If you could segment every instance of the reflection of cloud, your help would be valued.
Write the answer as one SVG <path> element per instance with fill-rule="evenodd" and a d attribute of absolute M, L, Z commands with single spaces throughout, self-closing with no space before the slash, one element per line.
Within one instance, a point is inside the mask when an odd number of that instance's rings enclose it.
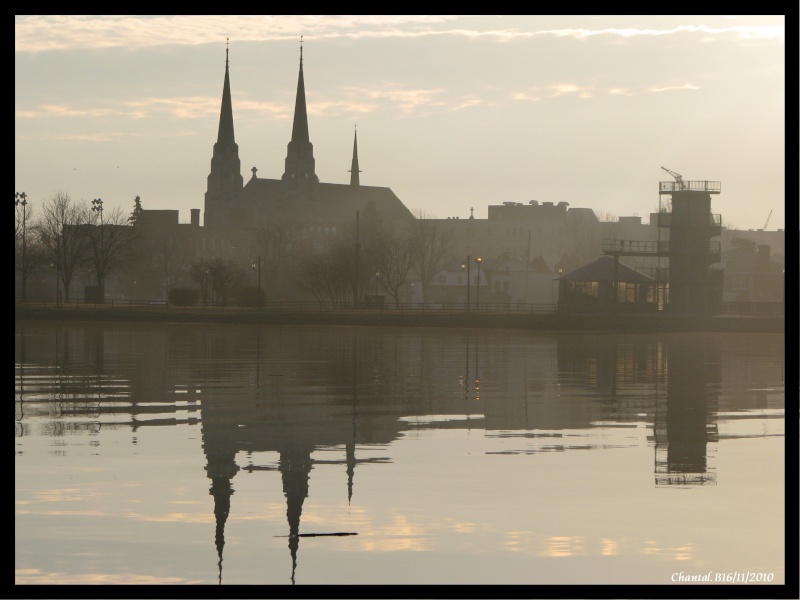
<path fill-rule="evenodd" d="M 581 536 L 549 536 L 546 541 L 546 546 L 544 551 L 544 555 L 550 557 L 566 557 L 586 554 L 585 538 Z"/>
<path fill-rule="evenodd" d="M 359 539 L 361 550 L 389 552 L 403 550 L 422 551 L 430 549 L 430 539 L 425 537 L 425 529 L 421 526 L 411 524 L 404 515 L 396 515 L 390 525 L 376 528 L 367 536 Z"/>
<path fill-rule="evenodd" d="M 167 584 L 183 584 L 204 583 L 199 581 L 193 581 L 177 577 L 160 577 L 148 575 L 139 575 L 128 573 L 120 573 L 116 574 L 106 573 L 71 574 L 56 572 L 45 572 L 38 569 L 15 569 L 15 584 L 20 585 L 30 584 L 41 585 L 86 585 L 109 584 L 134 584 L 138 585 Z"/>
<path fill-rule="evenodd" d="M 661 548 L 655 540 L 647 540 L 641 551 L 642 554 L 661 557 L 668 560 L 691 560 L 693 557 L 693 545 L 689 543 L 683 546 L 668 548 Z"/>
<path fill-rule="evenodd" d="M 503 543 L 503 547 L 508 550 L 514 552 L 522 552 L 532 554 L 537 554 L 536 548 L 542 544 L 534 537 L 538 535 L 531 531 L 520 531 L 518 532 L 508 532 L 505 536 Z"/>
<path fill-rule="evenodd" d="M 159 514 L 145 514 L 129 512 L 124 515 L 125 518 L 132 519 L 144 522 L 162 522 L 177 523 L 200 524 L 213 523 L 215 518 L 213 514 L 203 513 L 185 513 L 179 512 Z"/>
<path fill-rule="evenodd" d="M 476 526 L 474 523 L 466 522 L 459 522 L 449 525 L 453 530 L 459 533 L 474 533 L 476 530 Z"/>
<path fill-rule="evenodd" d="M 37 491 L 34 495 L 34 502 L 74 502 L 85 501 L 91 498 L 99 497 L 105 495 L 101 492 L 96 490 L 92 490 L 72 488 L 66 488 L 62 489 L 46 489 Z"/>
<path fill-rule="evenodd" d="M 602 543 L 601 554 L 604 556 L 616 556 L 620 554 L 619 548 L 619 544 L 618 540 L 611 539 L 607 538 L 603 538 Z"/>

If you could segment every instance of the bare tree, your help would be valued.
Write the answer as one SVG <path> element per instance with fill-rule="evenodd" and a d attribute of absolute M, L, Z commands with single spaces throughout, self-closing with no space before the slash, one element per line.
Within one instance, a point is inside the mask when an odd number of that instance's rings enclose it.
<path fill-rule="evenodd" d="M 246 278 L 244 269 L 233 261 L 217 258 L 210 261 L 204 259 L 193 263 L 190 269 L 191 278 L 199 285 L 203 293 L 204 303 L 209 302 L 219 306 L 227 306 L 233 296 L 237 294 L 244 284 Z"/>
<path fill-rule="evenodd" d="M 300 281 L 302 286 L 310 292 L 321 304 L 329 304 L 334 307 L 348 303 L 353 300 L 354 256 L 354 247 L 352 241 L 344 236 L 335 240 L 326 250 L 309 251 L 301 257 L 299 268 L 301 277 Z"/>
<path fill-rule="evenodd" d="M 406 236 L 400 237 L 383 236 L 377 239 L 369 249 L 371 258 L 377 272 L 380 272 L 379 282 L 381 287 L 395 300 L 395 307 L 399 307 L 399 298 L 400 288 L 406 283 L 414 261 L 414 248 L 411 238 Z"/>
<path fill-rule="evenodd" d="M 51 263 L 56 270 L 56 277 L 63 286 L 65 302 L 69 302 L 69 288 L 74 277 L 86 256 L 87 245 L 84 225 L 89 219 L 87 206 L 76 204 L 66 192 L 56 192 L 44 205 L 36 227 L 38 236 L 51 258 Z"/>
<path fill-rule="evenodd" d="M 410 237 L 413 256 L 414 270 L 420 281 L 422 288 L 423 302 L 427 300 L 429 287 L 433 277 L 445 264 L 451 260 L 453 242 L 451 232 L 445 230 L 439 222 L 420 209 L 416 214 L 416 219 L 410 223 Z"/>
<path fill-rule="evenodd" d="M 268 275 L 269 295 L 274 298 L 284 299 L 287 294 L 290 283 L 291 275 L 297 271 L 297 257 L 300 249 L 303 244 L 300 227 L 293 223 L 281 223 L 259 227 L 253 233 L 252 247 L 255 257 L 261 257 L 261 267 Z"/>
<path fill-rule="evenodd" d="M 137 230 L 129 224 L 129 219 L 118 205 L 109 211 L 104 211 L 101 203 L 100 210 L 86 211 L 85 231 L 90 261 L 96 272 L 98 286 L 103 290 L 107 276 L 120 267 L 129 263 L 133 255 L 133 244 Z"/>
<path fill-rule="evenodd" d="M 170 289 L 179 285 L 184 279 L 189 271 L 194 255 L 186 239 L 180 236 L 178 227 L 173 227 L 164 235 L 152 240 L 149 246 L 151 251 L 149 259 L 153 270 L 159 279 L 159 285 L 162 289 L 163 297 L 167 297 Z"/>

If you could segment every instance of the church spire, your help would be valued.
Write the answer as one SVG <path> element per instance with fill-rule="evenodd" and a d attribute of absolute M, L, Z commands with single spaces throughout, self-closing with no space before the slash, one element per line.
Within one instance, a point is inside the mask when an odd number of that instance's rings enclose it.
<path fill-rule="evenodd" d="M 210 172 L 207 178 L 207 190 L 205 194 L 206 212 L 210 211 L 209 202 L 224 201 L 230 201 L 243 187 L 243 181 L 238 153 L 238 146 L 235 141 L 232 107 L 229 68 L 229 52 L 228 43 L 226 39 L 226 62 L 217 141 L 214 145 Z"/>
<path fill-rule="evenodd" d="M 360 182 L 359 173 L 361 172 L 359 168 L 357 146 L 357 128 L 354 134 L 354 141 L 352 161 L 351 169 L 349 172 L 351 173 L 350 184 L 352 186 L 359 186 Z"/>
<path fill-rule="evenodd" d="M 303 189 L 310 183 L 315 183 L 319 181 L 315 173 L 315 161 L 313 155 L 313 146 L 309 140 L 308 124 L 303 71 L 303 48 L 301 35 L 300 58 L 300 63 L 294 117 L 291 140 L 287 148 L 287 156 L 285 160 L 285 171 L 281 179 L 288 183 L 291 190 Z"/>
<path fill-rule="evenodd" d="M 235 140 L 231 97 L 229 71 L 229 51 L 228 42 L 226 39 L 226 61 L 223 91 L 220 114 L 219 126 L 217 144 L 235 144 Z"/>

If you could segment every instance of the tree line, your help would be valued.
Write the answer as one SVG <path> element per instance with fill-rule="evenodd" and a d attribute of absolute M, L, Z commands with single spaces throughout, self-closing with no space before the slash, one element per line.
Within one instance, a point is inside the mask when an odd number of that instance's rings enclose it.
<path fill-rule="evenodd" d="M 256 228 L 239 239 L 239 256 L 250 255 L 253 260 L 241 261 L 198 256 L 194 239 L 177 229 L 158 231 L 142 226 L 142 201 L 137 195 L 130 214 L 118 207 L 104 209 L 102 200 L 78 201 L 65 192 L 56 192 L 38 207 L 26 200 L 15 205 L 15 263 L 19 297 L 26 301 L 29 282 L 33 276 L 56 277 L 56 297 L 69 303 L 71 287 L 88 272 L 102 295 L 112 280 L 114 291 L 137 299 L 182 297 L 186 303 L 201 302 L 224 306 L 233 303 L 254 305 L 263 301 L 314 299 L 327 306 L 359 305 L 369 295 L 385 295 L 398 306 L 408 292 L 412 281 L 419 282 L 423 299 L 427 299 L 433 275 L 454 259 L 452 238 L 434 219 L 428 219 L 422 211 L 401 226 L 385 222 L 373 206 L 367 207 L 356 230 L 322 240 L 308 237 L 301 223 L 282 223 Z"/>

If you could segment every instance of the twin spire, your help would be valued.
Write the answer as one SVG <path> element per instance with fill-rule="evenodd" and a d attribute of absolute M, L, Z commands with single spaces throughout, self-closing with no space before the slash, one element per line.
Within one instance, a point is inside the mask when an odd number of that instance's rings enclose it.
<path fill-rule="evenodd" d="M 303 70 L 303 36 L 301 36 L 299 70 L 291 140 L 287 146 L 287 154 L 285 160 L 285 170 L 281 178 L 287 185 L 289 192 L 308 191 L 320 181 L 315 171 L 315 160 L 313 154 L 313 144 L 310 142 Z M 238 164 L 238 148 L 235 141 L 229 71 L 229 40 L 226 39 L 226 57 L 224 82 L 217 142 L 215 146 L 215 155 L 221 160 L 223 154 L 227 160 L 234 158 Z M 350 182 L 351 187 L 360 185 L 357 149 L 357 131 L 354 140 Z M 215 186 L 209 185 L 209 191 L 221 191 L 226 185 L 220 183 L 228 178 L 223 176 L 215 178 Z M 214 160 L 212 160 L 212 172 L 214 169 Z"/>

